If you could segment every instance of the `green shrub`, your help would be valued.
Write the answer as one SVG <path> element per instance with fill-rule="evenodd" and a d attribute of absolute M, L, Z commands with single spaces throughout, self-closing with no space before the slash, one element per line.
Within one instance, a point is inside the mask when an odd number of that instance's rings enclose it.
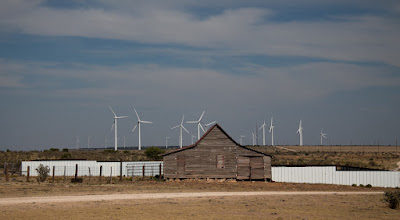
<path fill-rule="evenodd" d="M 388 203 L 389 207 L 392 209 L 399 209 L 400 195 L 400 191 L 398 190 L 396 191 L 386 191 L 384 195 L 384 201 Z"/>
<path fill-rule="evenodd" d="M 71 159 L 72 157 L 73 156 L 69 153 L 66 153 L 62 155 L 60 159 Z"/>
<path fill-rule="evenodd" d="M 145 150 L 145 154 L 149 159 L 156 160 L 160 160 L 163 158 L 159 155 L 161 154 L 165 152 L 166 151 L 157 147 L 150 147 Z"/>
<path fill-rule="evenodd" d="M 364 185 L 362 184 L 358 185 L 361 187 L 364 187 Z"/>
<path fill-rule="evenodd" d="M 50 148 L 50 151 L 59 151 L 59 149 L 57 148 Z"/>
<path fill-rule="evenodd" d="M 367 184 L 366 187 L 368 188 L 372 188 L 372 185 L 371 184 Z"/>
<path fill-rule="evenodd" d="M 357 187 L 357 184 L 352 184 L 353 187 Z"/>
<path fill-rule="evenodd" d="M 69 151 L 68 148 L 63 148 L 62 151 L 64 152 L 68 152 Z"/>

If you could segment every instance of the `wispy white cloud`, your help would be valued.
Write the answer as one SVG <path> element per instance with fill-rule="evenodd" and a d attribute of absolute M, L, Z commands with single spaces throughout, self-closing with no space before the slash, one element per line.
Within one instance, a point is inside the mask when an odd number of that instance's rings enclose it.
<path fill-rule="evenodd" d="M 64 9 L 47 7 L 36 0 L 37 4 L 21 2 L 20 7 L 8 7 L 8 13 L 1 15 L 0 26 L 3 30 L 16 30 L 27 34 L 58 36 L 79 36 L 93 38 L 118 39 L 145 43 L 162 44 L 173 44 L 221 50 L 228 50 L 233 54 L 249 54 L 282 55 L 314 57 L 344 61 L 380 62 L 400 66 L 399 45 L 396 40 L 400 38 L 400 32 L 398 20 L 380 15 L 348 16 L 332 21 L 324 20 L 275 22 L 269 18 L 274 12 L 266 8 L 252 8 L 246 7 L 230 9 L 222 9 L 220 13 L 200 17 L 185 8 L 161 6 L 157 7 L 152 4 L 140 4 L 135 8 L 135 3 L 128 7 L 126 1 L 119 1 L 114 8 L 103 8 L 90 6 L 70 9 Z"/>

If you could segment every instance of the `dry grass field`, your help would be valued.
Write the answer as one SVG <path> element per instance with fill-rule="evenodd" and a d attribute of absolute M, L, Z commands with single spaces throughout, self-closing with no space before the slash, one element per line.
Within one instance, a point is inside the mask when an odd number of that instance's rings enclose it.
<path fill-rule="evenodd" d="M 272 161 L 272 166 L 289 165 L 332 165 L 362 167 L 367 168 L 392 170 L 398 168 L 397 164 L 400 160 L 400 152 L 396 152 L 396 146 L 301 146 L 279 146 L 275 147 L 269 146 L 248 146 L 251 148 L 274 156 L 275 157 Z M 49 150 L 43 151 L 18 152 L 14 151 L 6 152 L 0 152 L 0 167 L 1 169 L 6 161 L 9 164 L 11 169 L 17 170 L 23 160 L 48 160 L 71 159 L 78 159 L 104 161 L 139 161 L 154 160 L 145 156 L 144 151 L 130 150 L 123 150 L 116 152 L 109 150 L 99 149 L 97 150 L 85 150 L 53 151 Z"/>
<path fill-rule="evenodd" d="M 383 195 L 334 195 L 281 195 L 259 196 L 243 196 L 188 198 L 125 200 L 111 200 L 84 202 L 67 202 L 47 203 L 35 202 L 23 204 L 0 205 L 0 219 L 68 219 L 130 219 L 134 218 L 145 219 L 186 219 L 190 218 L 199 219 L 356 219 L 398 219 L 400 212 L 388 208 L 387 204 L 383 202 Z M 369 188 L 314 184 L 298 184 L 251 182 L 217 182 L 195 181 L 171 182 L 147 181 L 140 181 L 134 182 L 125 181 L 114 184 L 58 184 L 44 183 L 40 184 L 33 182 L 0 182 L 0 200 L 13 197 L 41 196 L 90 195 L 162 193 L 168 192 L 172 193 L 193 192 L 219 192 L 276 191 L 290 192 L 297 191 L 308 192 L 312 191 L 337 192 L 369 192 L 384 191 L 380 188 Z"/>

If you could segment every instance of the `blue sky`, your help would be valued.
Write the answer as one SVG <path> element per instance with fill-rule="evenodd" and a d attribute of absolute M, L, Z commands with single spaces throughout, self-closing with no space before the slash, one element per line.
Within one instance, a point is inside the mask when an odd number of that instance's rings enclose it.
<path fill-rule="evenodd" d="M 131 116 L 119 121 L 120 146 L 124 135 L 128 146 L 137 146 L 138 138 L 131 130 L 135 122 L 133 106 L 137 109 L 143 120 L 150 120 L 155 124 L 142 126 L 142 145 L 163 145 L 167 135 L 171 145 L 178 145 L 178 131 L 169 129 L 179 123 L 183 113 L 186 120 L 196 120 L 205 109 L 205 122 L 216 120 L 235 140 L 245 134 L 245 143 L 250 144 L 251 131 L 274 116 L 276 144 L 299 144 L 299 138 L 296 132 L 299 120 L 303 120 L 305 145 L 318 145 L 321 128 L 328 134 L 327 144 L 381 144 L 394 145 L 396 138 L 400 138 L 400 43 L 400 3 L 396 1 L 318 1 L 314 0 L 298 1 L 275 0 L 251 1 L 201 1 L 169 0 L 165 1 L 89 0 L 55 1 L 33 0 L 4 0 L 0 9 L 0 149 L 24 150 L 75 147 L 77 135 L 82 147 L 87 147 L 87 138 L 91 137 L 91 147 L 104 147 L 107 138 L 109 147 L 113 142 L 113 134 L 110 130 L 113 120 L 108 106 L 113 107 L 118 114 Z M 196 126 L 186 123 L 186 128 L 196 135 Z M 190 135 L 185 135 L 183 144 L 191 144 Z M 271 139 L 268 132 L 267 143 Z"/>

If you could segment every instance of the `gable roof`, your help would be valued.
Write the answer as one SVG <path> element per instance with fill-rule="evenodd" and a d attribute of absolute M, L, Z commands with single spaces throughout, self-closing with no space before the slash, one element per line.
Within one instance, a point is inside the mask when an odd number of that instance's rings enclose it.
<path fill-rule="evenodd" d="M 162 156 L 166 156 L 172 154 L 189 149 L 196 147 L 213 129 L 217 127 L 220 131 L 221 131 L 236 145 L 247 150 L 248 150 L 265 155 L 265 156 L 269 156 L 273 158 L 273 156 L 271 155 L 266 154 L 262 152 L 248 148 L 248 147 L 238 144 L 231 136 L 226 133 L 218 123 L 217 123 L 214 125 L 204 133 L 202 137 L 195 143 L 192 145 L 187 146 L 165 154 L 160 155 Z"/>

